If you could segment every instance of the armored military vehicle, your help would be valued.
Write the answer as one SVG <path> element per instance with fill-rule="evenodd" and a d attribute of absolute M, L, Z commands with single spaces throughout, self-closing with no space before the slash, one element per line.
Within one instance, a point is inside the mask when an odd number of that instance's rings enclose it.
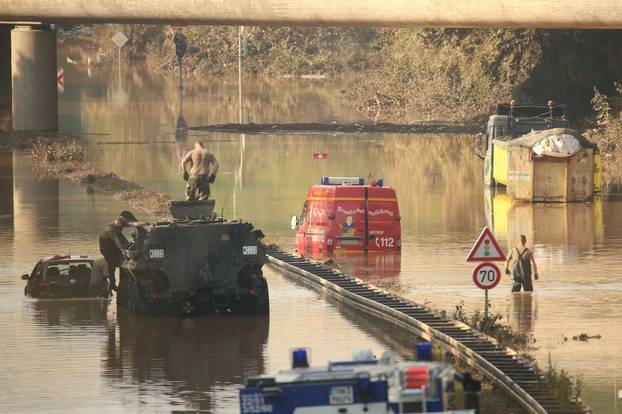
<path fill-rule="evenodd" d="M 246 314 L 269 314 L 268 286 L 261 269 L 266 260 L 265 248 L 260 241 L 265 235 L 248 222 L 226 220 L 213 214 L 214 201 L 173 202 L 170 210 L 175 220 L 156 222 L 152 224 L 138 223 L 131 214 L 125 214 L 134 230 L 133 240 L 124 252 L 125 259 L 121 266 L 117 300 L 118 306 L 136 313 L 171 313 L 196 314 L 212 312 Z"/>

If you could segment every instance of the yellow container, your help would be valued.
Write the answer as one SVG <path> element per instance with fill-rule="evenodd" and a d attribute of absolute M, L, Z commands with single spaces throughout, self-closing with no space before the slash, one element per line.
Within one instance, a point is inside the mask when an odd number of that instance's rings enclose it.
<path fill-rule="evenodd" d="M 493 229 L 495 234 L 501 236 L 509 241 L 509 231 L 508 214 L 513 205 L 513 201 L 511 197 L 504 193 L 494 195 L 492 205 L 493 203 Z"/>
<path fill-rule="evenodd" d="M 594 193 L 601 193 L 602 189 L 602 157 L 600 152 L 596 151 L 594 154 Z"/>
<path fill-rule="evenodd" d="M 507 186 L 508 182 L 508 153 L 507 148 L 494 142 L 493 145 L 493 178 L 497 184 Z"/>
<path fill-rule="evenodd" d="M 493 141 L 493 178 L 497 183 L 505 186 L 508 195 L 514 199 L 536 202 L 561 202 L 586 201 L 591 200 L 595 192 L 600 192 L 602 185 L 602 162 L 600 154 L 593 149 L 576 131 L 560 128 L 547 130 L 534 131 L 519 138 L 508 141 L 497 139 Z M 571 134 L 586 145 L 570 157 L 541 156 L 535 156 L 532 149 L 541 139 L 554 134 Z"/>

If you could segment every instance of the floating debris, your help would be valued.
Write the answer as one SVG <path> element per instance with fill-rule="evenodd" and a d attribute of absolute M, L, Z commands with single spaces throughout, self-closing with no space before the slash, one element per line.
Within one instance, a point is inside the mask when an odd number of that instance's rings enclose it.
<path fill-rule="evenodd" d="M 586 342 L 591 339 L 601 339 L 602 337 L 603 336 L 599 334 L 595 335 L 590 335 L 586 333 L 582 333 L 580 334 L 575 336 L 574 335 L 572 339 L 575 341 L 579 341 Z"/>

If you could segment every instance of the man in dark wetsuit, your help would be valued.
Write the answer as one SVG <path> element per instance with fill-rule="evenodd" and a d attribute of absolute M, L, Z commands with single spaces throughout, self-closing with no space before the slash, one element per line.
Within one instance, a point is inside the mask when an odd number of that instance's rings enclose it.
<path fill-rule="evenodd" d="M 193 150 L 188 152 L 181 161 L 181 166 L 184 178 L 187 182 L 186 187 L 186 200 L 207 200 L 210 195 L 210 184 L 214 182 L 219 169 L 219 165 L 214 155 L 206 150 L 201 142 L 196 142 Z M 187 163 L 191 163 L 190 169 L 186 170 Z"/>
<path fill-rule="evenodd" d="M 122 232 L 123 227 L 128 223 L 124 216 L 120 216 L 105 228 L 99 237 L 100 253 L 103 255 L 108 267 L 108 276 L 110 280 L 110 286 L 111 290 L 116 290 L 115 272 L 117 267 L 119 267 L 123 260 L 123 256 L 122 251 L 128 243 Z"/>
<path fill-rule="evenodd" d="M 532 252 L 526 247 L 527 239 L 525 235 L 521 235 L 516 247 L 509 252 L 505 264 L 505 270 L 506 274 L 512 274 L 513 281 L 512 292 L 520 292 L 522 287 L 525 292 L 529 292 L 533 291 L 532 277 L 532 269 L 535 280 L 539 279 L 536 263 Z M 512 265 L 511 272 L 510 271 L 510 264 Z"/>

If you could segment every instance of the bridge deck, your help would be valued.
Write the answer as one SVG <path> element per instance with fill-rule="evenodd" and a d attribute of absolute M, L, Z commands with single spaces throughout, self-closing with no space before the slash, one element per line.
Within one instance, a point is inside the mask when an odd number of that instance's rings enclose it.
<path fill-rule="evenodd" d="M 157 0 L 126 1 L 58 0 L 0 0 L 0 21 L 41 21 L 49 23 L 61 22 L 194 24 L 267 25 L 390 26 L 460 27 L 465 28 L 485 27 L 558 28 L 622 28 L 622 8 L 619 0 L 530 0 L 526 1 L 506 0 L 344 0 L 340 1 L 326 0 L 229 0 L 225 1 L 205 0 L 176 0 L 170 3 Z"/>

